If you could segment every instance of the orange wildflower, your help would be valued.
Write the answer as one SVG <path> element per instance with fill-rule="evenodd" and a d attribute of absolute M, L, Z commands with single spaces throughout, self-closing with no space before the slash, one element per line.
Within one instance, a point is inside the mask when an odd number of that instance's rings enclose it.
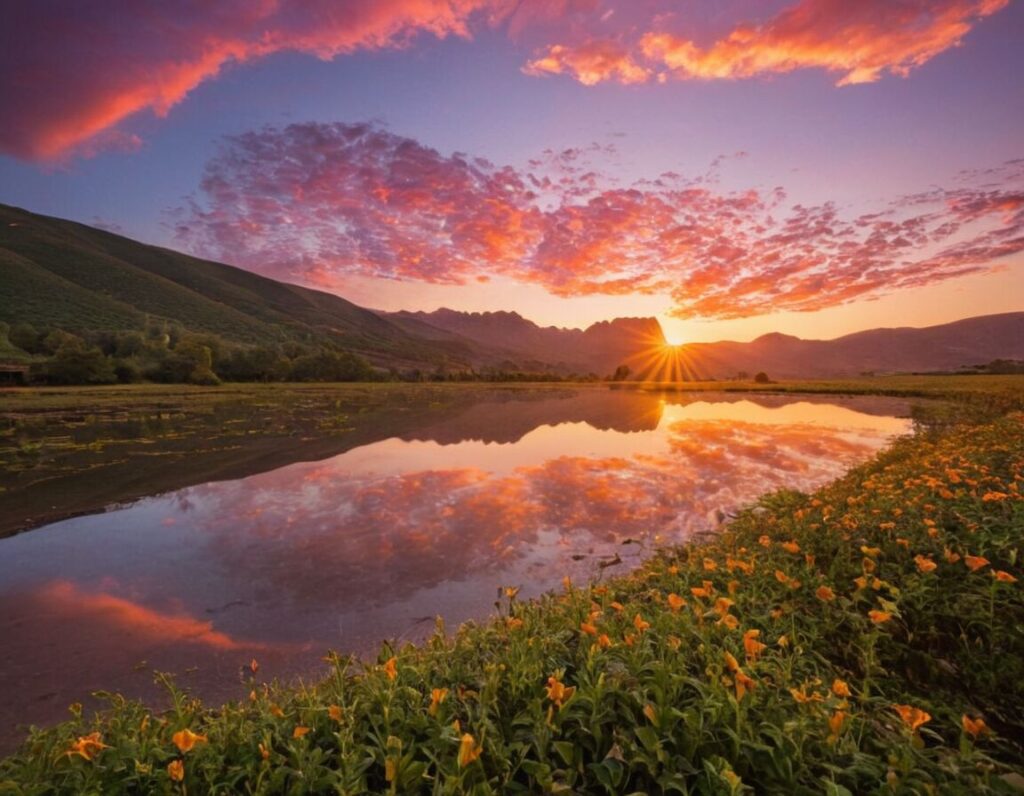
<path fill-rule="evenodd" d="M 862 561 L 862 568 L 863 572 L 868 573 L 873 573 L 877 566 L 876 562 L 871 558 L 863 558 Z"/>
<path fill-rule="evenodd" d="M 670 593 L 667 597 L 667 602 L 670 608 L 674 612 L 679 611 L 681 608 L 686 606 L 686 601 L 676 593 Z"/>
<path fill-rule="evenodd" d="M 330 719 L 336 722 L 341 722 L 343 717 L 343 711 L 340 706 L 333 704 L 328 707 L 328 715 Z"/>
<path fill-rule="evenodd" d="M 918 728 L 932 719 L 931 715 L 917 707 L 903 704 L 893 705 L 893 709 L 897 712 L 904 723 L 912 732 L 916 732 Z"/>
<path fill-rule="evenodd" d="M 724 651 L 723 655 L 725 664 L 727 668 L 730 672 L 735 672 L 739 670 L 739 664 L 735 657 L 728 651 Z"/>
<path fill-rule="evenodd" d="M 795 541 L 787 541 L 787 542 L 780 543 L 784 550 L 792 554 L 796 554 L 800 552 L 801 549 L 799 544 Z"/>
<path fill-rule="evenodd" d="M 102 743 L 102 735 L 98 732 L 93 732 L 85 736 L 80 736 L 68 749 L 65 754 L 69 756 L 77 755 L 89 761 L 93 760 L 97 753 L 110 746 Z"/>
<path fill-rule="evenodd" d="M 765 644 L 757 640 L 760 635 L 760 630 L 754 629 L 748 629 L 743 636 L 743 642 L 746 655 L 748 660 L 754 661 L 766 648 Z"/>
<path fill-rule="evenodd" d="M 829 603 L 835 599 L 834 591 L 830 587 L 823 585 L 818 587 L 815 593 L 818 599 Z"/>
<path fill-rule="evenodd" d="M 389 680 L 395 680 L 397 677 L 397 658 L 393 656 L 384 664 L 383 669 Z"/>
<path fill-rule="evenodd" d="M 771 546 L 771 540 L 769 536 L 765 535 L 761 535 L 758 540 L 760 545 L 767 548 Z"/>
<path fill-rule="evenodd" d="M 472 763 L 479 758 L 483 750 L 481 745 L 477 743 L 471 734 L 466 733 L 461 736 L 458 757 L 458 763 L 461 768 L 467 767 Z"/>
<path fill-rule="evenodd" d="M 723 615 L 729 612 L 730 608 L 734 605 L 734 601 L 725 597 L 720 597 L 716 599 L 713 610 L 714 612 Z"/>
<path fill-rule="evenodd" d="M 637 631 L 641 633 L 650 627 L 650 623 L 644 620 L 639 613 L 635 615 L 633 620 L 633 624 Z"/>
<path fill-rule="evenodd" d="M 1002 582 L 1011 583 L 1016 582 L 1017 578 L 1005 571 L 999 570 L 992 571 L 992 576 L 997 580 Z"/>
<path fill-rule="evenodd" d="M 754 680 L 745 674 L 742 670 L 738 669 L 734 675 L 737 700 L 742 700 L 747 691 L 752 691 L 756 685 Z"/>
<path fill-rule="evenodd" d="M 431 703 L 428 709 L 428 713 L 432 716 L 436 716 L 438 712 L 440 704 L 446 700 L 448 693 L 448 688 L 434 688 L 431 692 Z"/>
<path fill-rule="evenodd" d="M 657 726 L 657 717 L 655 709 L 652 704 L 649 703 L 644 706 L 642 710 L 643 714 L 647 717 L 649 721 Z"/>
<path fill-rule="evenodd" d="M 167 766 L 167 771 L 168 775 L 172 781 L 179 782 L 183 781 L 185 772 L 184 771 L 184 763 L 180 760 L 172 760 Z"/>
<path fill-rule="evenodd" d="M 268 760 L 270 757 L 270 750 L 262 743 L 258 743 L 258 749 L 263 760 Z"/>
<path fill-rule="evenodd" d="M 972 719 L 964 713 L 961 720 L 962 726 L 965 732 L 972 736 L 973 738 L 977 738 L 982 733 L 988 732 L 988 728 L 985 722 L 982 718 Z"/>
<path fill-rule="evenodd" d="M 724 625 L 730 630 L 736 629 L 739 625 L 739 619 L 735 616 L 731 614 L 724 614 L 718 622 L 718 624 Z"/>
<path fill-rule="evenodd" d="M 1005 493 L 996 491 L 990 491 L 985 493 L 982 497 L 982 502 L 999 502 L 1008 499 L 1009 495 Z"/>
<path fill-rule="evenodd" d="M 172 737 L 172 741 L 182 753 L 187 753 L 198 744 L 207 742 L 208 738 L 204 735 L 196 734 L 187 728 L 175 733 Z"/>
<path fill-rule="evenodd" d="M 965 555 L 964 559 L 966 566 L 973 572 L 986 566 L 990 563 L 988 559 L 980 556 Z"/>
<path fill-rule="evenodd" d="M 702 564 L 704 570 L 709 571 L 713 571 L 717 569 L 717 562 L 710 558 L 704 558 Z"/>
<path fill-rule="evenodd" d="M 274 716 L 278 718 L 283 718 L 285 714 L 279 705 L 275 704 L 271 704 L 269 708 L 270 713 Z"/>
<path fill-rule="evenodd" d="M 828 722 L 831 736 L 837 738 L 842 729 L 848 714 L 843 711 L 835 711 L 829 719 Z"/>
<path fill-rule="evenodd" d="M 592 624 L 586 622 L 580 623 L 580 629 L 582 633 L 590 635 L 597 635 L 597 628 Z"/>
<path fill-rule="evenodd" d="M 865 556 L 878 557 L 882 553 L 881 549 L 877 547 L 861 546 L 860 550 Z"/>
<path fill-rule="evenodd" d="M 616 601 L 610 602 L 610 607 L 620 613 L 624 610 L 624 606 L 620 603 Z"/>
<path fill-rule="evenodd" d="M 923 555 L 919 554 L 913 557 L 918 569 L 923 573 L 928 573 L 933 571 L 937 568 L 937 564 L 931 559 Z"/>
<path fill-rule="evenodd" d="M 598 636 L 597 641 L 598 646 L 602 648 L 607 648 L 612 646 L 612 642 L 607 634 L 602 634 Z"/>
<path fill-rule="evenodd" d="M 892 618 L 892 614 L 885 611 L 875 609 L 868 612 L 868 615 L 871 621 L 875 624 L 882 624 L 888 621 Z"/>
<path fill-rule="evenodd" d="M 253 675 L 257 673 L 259 669 L 259 662 L 254 658 L 250 661 L 249 667 Z"/>
<path fill-rule="evenodd" d="M 293 739 L 300 739 L 302 738 L 311 731 L 309 727 L 298 725 L 293 729 L 293 733 L 292 735 Z"/>
<path fill-rule="evenodd" d="M 843 698 L 847 698 L 851 697 L 851 692 L 847 683 L 840 679 L 835 679 L 831 688 L 832 692 L 837 696 Z"/>
<path fill-rule="evenodd" d="M 562 584 L 566 592 L 567 591 L 571 591 L 572 585 L 571 578 L 567 575 L 563 577 Z"/>
<path fill-rule="evenodd" d="M 944 548 L 944 556 L 945 560 L 949 563 L 955 563 L 960 560 L 960 555 L 948 548 Z"/>
<path fill-rule="evenodd" d="M 555 676 L 549 676 L 548 681 L 547 694 L 548 698 L 560 708 L 566 702 L 572 697 L 575 691 L 575 687 L 571 686 L 566 686 Z"/>
<path fill-rule="evenodd" d="M 504 593 L 507 598 L 511 600 L 515 598 L 520 591 L 520 587 L 504 587 Z"/>

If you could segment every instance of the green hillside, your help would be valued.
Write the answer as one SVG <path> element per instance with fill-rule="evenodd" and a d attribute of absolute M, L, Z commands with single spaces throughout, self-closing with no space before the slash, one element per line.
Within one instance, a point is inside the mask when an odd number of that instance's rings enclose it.
<path fill-rule="evenodd" d="M 464 361 L 468 353 L 458 344 L 418 339 L 389 321 L 334 295 L 276 281 L 238 268 L 177 253 L 74 222 L 34 214 L 16 207 L 0 206 L 0 321 L 30 323 L 39 328 L 59 328 L 74 332 L 139 329 L 149 317 L 174 322 L 191 332 L 213 334 L 226 340 L 246 344 L 270 344 L 288 341 L 330 341 L 378 362 L 432 365 Z"/>

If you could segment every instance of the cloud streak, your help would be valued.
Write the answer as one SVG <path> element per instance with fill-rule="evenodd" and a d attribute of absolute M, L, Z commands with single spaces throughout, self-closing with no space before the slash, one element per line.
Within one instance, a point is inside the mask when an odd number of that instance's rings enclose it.
<path fill-rule="evenodd" d="M 672 79 L 737 79 L 791 72 L 802 69 L 819 69 L 838 75 L 837 86 L 875 82 L 887 73 L 904 77 L 944 51 L 959 45 L 978 21 L 1006 7 L 1010 0 L 799 0 L 763 23 L 739 23 L 722 36 L 703 48 L 689 33 L 674 32 L 670 26 L 688 27 L 676 14 L 660 17 L 666 27 L 652 27 L 630 46 L 614 41 L 590 38 L 574 43 L 553 43 L 523 68 L 528 75 L 568 74 L 587 86 L 606 81 L 634 84 L 655 76 L 660 83 Z"/>
<path fill-rule="evenodd" d="M 1001 267 L 1001 259 L 1024 252 L 1024 170 L 1016 162 L 956 186 L 898 198 L 874 212 L 852 215 L 832 203 L 810 206 L 789 203 L 784 189 L 719 191 L 713 180 L 668 174 L 618 187 L 588 165 L 595 148 L 549 153 L 519 169 L 463 154 L 447 155 L 373 125 L 307 123 L 264 129 L 229 139 L 206 169 L 199 195 L 177 217 L 177 239 L 197 254 L 228 260 L 279 278 L 336 290 L 351 275 L 458 285 L 500 276 L 541 286 L 556 296 L 645 293 L 671 294 L 679 317 L 738 318 L 780 311 L 812 311 Z"/>

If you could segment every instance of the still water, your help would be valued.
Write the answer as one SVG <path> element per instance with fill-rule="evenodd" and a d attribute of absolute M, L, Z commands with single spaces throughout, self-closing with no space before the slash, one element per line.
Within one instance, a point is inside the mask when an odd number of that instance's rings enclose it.
<path fill-rule="evenodd" d="M 383 639 L 417 639 L 442 615 L 449 626 L 490 613 L 499 585 L 520 585 L 525 598 L 555 587 L 567 573 L 577 580 L 625 572 L 653 548 L 713 529 L 723 515 L 778 487 L 808 490 L 835 478 L 911 428 L 905 403 L 888 399 L 663 394 L 586 388 L 471 402 L 417 427 L 404 416 L 398 433 L 389 436 L 387 418 L 375 419 L 380 438 L 320 461 L 298 462 L 234 480 L 213 480 L 52 524 L 0 541 L 0 745 L 9 748 L 19 725 L 59 721 L 69 704 L 99 688 L 154 699 L 153 670 L 176 672 L 180 683 L 212 701 L 245 697 L 238 670 L 255 656 L 267 677 L 315 676 L 325 650 L 371 654 Z"/>

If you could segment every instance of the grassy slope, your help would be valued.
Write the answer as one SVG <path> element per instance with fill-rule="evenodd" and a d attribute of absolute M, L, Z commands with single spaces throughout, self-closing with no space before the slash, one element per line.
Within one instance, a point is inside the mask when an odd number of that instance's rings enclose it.
<path fill-rule="evenodd" d="M 253 683 L 251 699 L 213 711 L 179 694 L 171 711 L 155 717 L 143 706 L 115 700 L 111 713 L 96 722 L 81 718 L 32 736 L 21 754 L 0 764 L 0 780 L 10 792 L 171 792 L 170 764 L 181 761 L 189 791 L 269 792 L 538 792 L 825 793 L 1013 792 L 1024 762 L 1024 574 L 1019 557 L 1024 520 L 1024 423 L 1019 394 L 970 394 L 971 417 L 900 442 L 872 462 L 812 495 L 772 494 L 709 543 L 665 550 L 633 575 L 599 584 L 574 586 L 532 604 L 503 599 L 501 618 L 398 651 L 384 650 L 374 667 L 335 657 L 330 678 L 305 689 Z M 77 738 L 95 730 L 104 745 L 91 760 L 62 754 Z M 186 753 L 178 750 L 171 735 L 187 727 L 208 737 Z M 900 717 L 896 704 L 927 712 L 929 719 L 914 730 Z M 983 717 L 992 730 L 975 738 L 963 730 L 962 716 Z M 557 705 L 549 677 L 576 689 Z M 449 690 L 431 712 L 432 689 Z"/>
<path fill-rule="evenodd" d="M 238 342 L 259 343 L 327 335 L 338 342 L 364 352 L 430 362 L 465 353 L 458 348 L 420 341 L 373 313 L 336 296 L 272 280 L 244 270 L 144 244 L 88 226 L 0 205 L 0 264 L 3 268 L 3 290 L 0 294 L 0 320 L 77 330 L 103 328 L 137 328 L 145 314 L 180 322 L 189 329 L 217 334 Z"/>

